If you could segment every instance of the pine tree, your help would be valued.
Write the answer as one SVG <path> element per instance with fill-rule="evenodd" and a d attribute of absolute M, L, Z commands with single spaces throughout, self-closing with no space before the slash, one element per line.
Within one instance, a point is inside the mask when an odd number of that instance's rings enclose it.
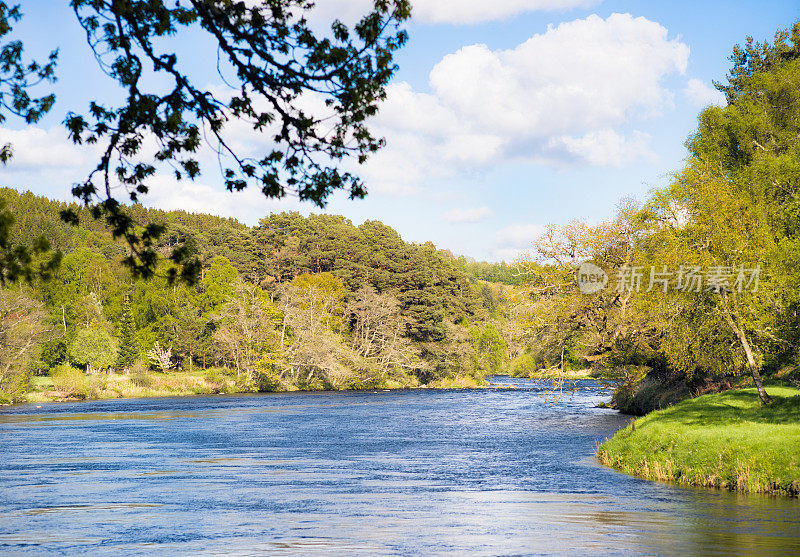
<path fill-rule="evenodd" d="M 117 359 L 117 368 L 122 369 L 127 368 L 135 362 L 139 355 L 139 348 L 136 336 L 136 329 L 133 317 L 132 306 L 130 295 L 126 295 L 123 302 L 120 331 L 120 340 Z"/>

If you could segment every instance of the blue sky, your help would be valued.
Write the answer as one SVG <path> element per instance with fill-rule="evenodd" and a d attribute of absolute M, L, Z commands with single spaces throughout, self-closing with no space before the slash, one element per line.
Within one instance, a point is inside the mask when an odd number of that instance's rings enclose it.
<path fill-rule="evenodd" d="M 387 138 L 387 148 L 359 171 L 371 192 L 366 200 L 354 201 L 335 195 L 326 211 L 345 215 L 357 224 L 367 219 L 380 220 L 397 229 L 408 242 L 433 241 L 437 246 L 484 260 L 513 260 L 544 225 L 579 219 L 598 221 L 612 216 L 619 199 L 631 195 L 643 201 L 652 188 L 664 185 L 685 156 L 684 141 L 694 128 L 700 108 L 721 100 L 710 82 L 724 79 L 732 46 L 749 35 L 763 41 L 800 18 L 800 7 L 795 0 L 747 1 L 481 0 L 415 0 L 415 18 L 408 26 L 410 42 L 398 55 L 399 71 L 373 127 Z M 84 177 L 94 154 L 70 146 L 60 124 L 68 110 L 84 111 L 90 98 L 118 100 L 120 91 L 99 72 L 66 1 L 23 1 L 26 18 L 17 30 L 31 52 L 39 55 L 56 46 L 61 47 L 57 105 L 49 117 L 33 127 L 9 120 L 0 131 L 0 143 L 14 142 L 16 159 L 0 172 L 0 184 L 67 200 L 72 183 Z M 184 209 L 233 216 L 251 225 L 271 211 L 300 210 L 305 213 L 320 211 L 291 199 L 267 202 L 255 191 L 233 194 L 225 192 L 214 166 L 209 164 L 196 183 L 175 183 L 166 175 L 157 177 L 145 204 L 166 209 Z M 183 38 L 178 52 L 213 86 L 214 51 L 198 34 Z M 319 0 L 314 19 L 320 26 L 334 16 L 351 20 L 368 7 L 368 0 Z M 242 143 L 257 153 L 260 139 L 242 135 Z"/>

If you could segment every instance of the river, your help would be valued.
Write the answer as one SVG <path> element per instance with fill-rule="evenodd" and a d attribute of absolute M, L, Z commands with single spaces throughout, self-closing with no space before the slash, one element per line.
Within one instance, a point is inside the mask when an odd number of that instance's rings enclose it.
<path fill-rule="evenodd" d="M 493 389 L 299 393 L 125 400 L 14 406 L 0 409 L 0 554 L 32 554 L 381 555 L 570 555 L 787 554 L 800 552 L 800 504 L 798 500 L 675 487 L 636 479 L 599 466 L 593 458 L 596 445 L 629 420 L 614 411 L 594 407 L 609 397 L 593 381 L 584 381 L 558 405 L 545 401 L 537 382 L 497 377 Z"/>

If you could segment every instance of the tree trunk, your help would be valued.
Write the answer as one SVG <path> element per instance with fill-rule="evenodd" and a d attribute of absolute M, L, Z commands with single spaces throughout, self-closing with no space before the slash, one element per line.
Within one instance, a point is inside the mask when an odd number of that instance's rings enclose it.
<path fill-rule="evenodd" d="M 723 290 L 722 294 L 724 303 L 723 305 L 725 318 L 731 328 L 736 335 L 745 353 L 748 365 L 762 404 L 769 404 L 772 400 L 763 386 L 762 379 L 753 352 L 745 334 L 743 327 L 735 321 L 727 304 L 727 298 Z"/>
<path fill-rule="evenodd" d="M 766 392 L 763 386 L 761 377 L 751 348 L 744 332 L 741 328 L 737 328 L 736 332 L 745 353 L 750 370 L 760 398 L 763 404 L 769 404 L 772 400 Z"/>

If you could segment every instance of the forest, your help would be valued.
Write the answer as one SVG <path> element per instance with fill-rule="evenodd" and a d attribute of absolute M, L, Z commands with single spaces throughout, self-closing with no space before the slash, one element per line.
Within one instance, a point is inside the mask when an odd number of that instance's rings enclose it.
<path fill-rule="evenodd" d="M 366 389 L 450 384 L 475 385 L 508 363 L 506 286 L 478 278 L 493 275 L 513 281 L 509 266 L 460 260 L 430 244 L 406 244 L 395 230 L 375 220 L 356 226 L 341 216 L 291 213 L 270 214 L 252 228 L 230 219 L 178 211 L 168 212 L 132 206 L 133 217 L 144 227 L 153 222 L 167 226 L 155 248 L 165 256 L 178 247 L 201 263 L 196 284 L 170 280 L 171 261 L 164 257 L 152 278 L 134 280 L 123 262 L 130 248 L 118 240 L 82 206 L 57 202 L 7 188 L 0 191 L 5 204 L 4 215 L 14 221 L 7 233 L 22 245 L 34 245 L 39 237 L 47 238 L 52 252 L 60 254 L 60 263 L 51 276 L 18 282 L 0 291 L 2 306 L 3 369 L 0 373 L 0 390 L 6 400 L 15 400 L 38 385 L 48 387 L 48 375 L 58 396 L 115 396 L 106 377 L 120 377 L 149 388 L 159 375 L 174 378 L 184 372 L 200 384 L 197 391 L 267 391 L 305 389 Z M 63 223 L 58 215 L 69 208 L 79 215 L 78 227 Z M 117 387 L 117 395 L 128 394 L 123 383 Z"/>

